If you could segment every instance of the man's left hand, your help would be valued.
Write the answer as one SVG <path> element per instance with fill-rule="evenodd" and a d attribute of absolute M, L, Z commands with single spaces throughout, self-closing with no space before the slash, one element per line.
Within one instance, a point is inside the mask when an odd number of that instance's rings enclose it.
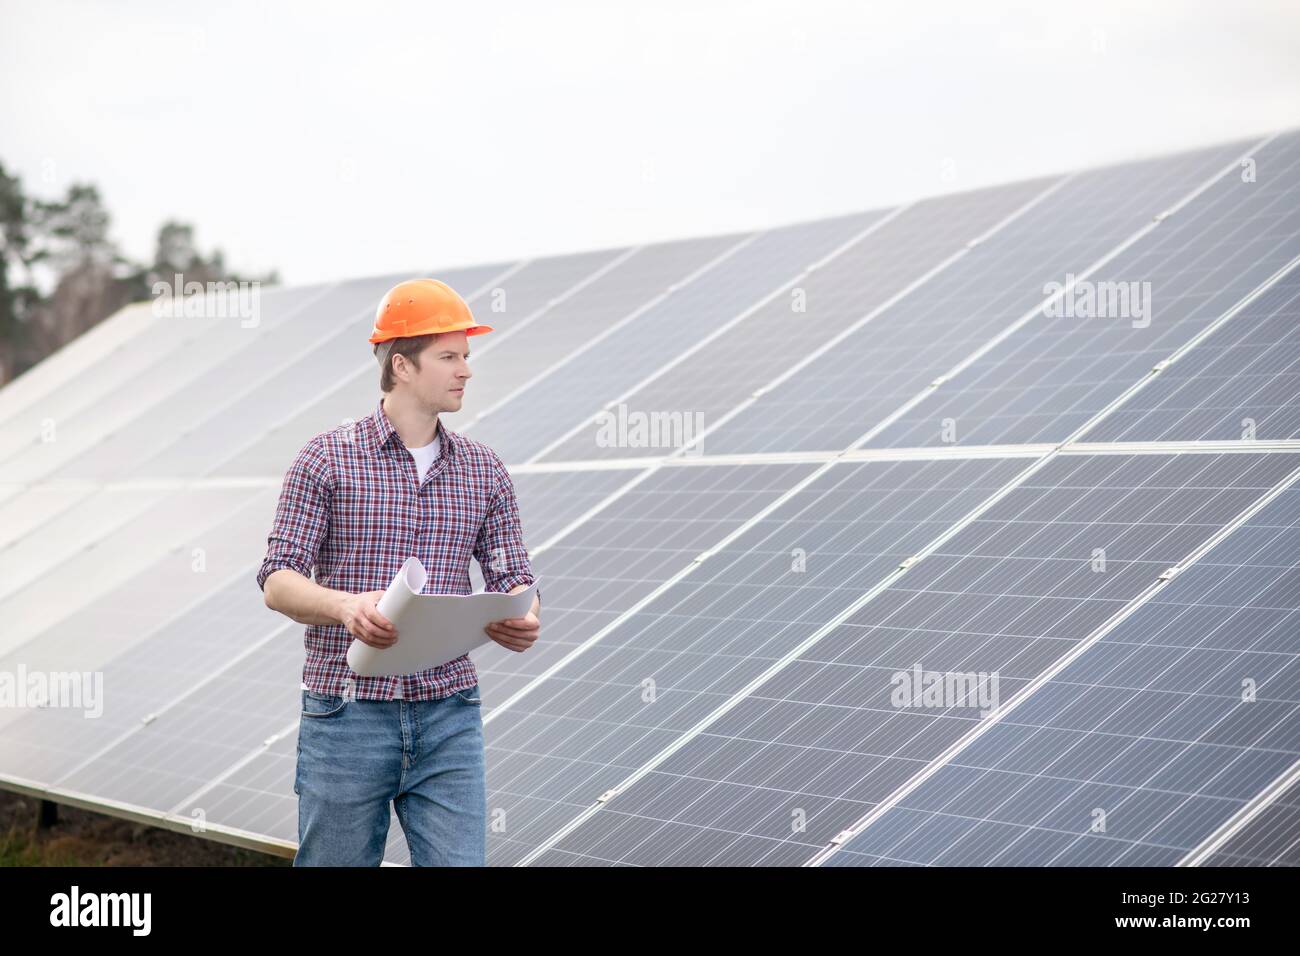
<path fill-rule="evenodd" d="M 540 602 L 535 597 L 533 605 L 525 616 L 492 622 L 484 628 L 489 637 L 507 649 L 518 652 L 526 651 L 537 639 L 539 635 L 540 621 L 537 615 Z M 526 589 L 528 585 L 519 585 L 512 589 L 511 593 Z"/>

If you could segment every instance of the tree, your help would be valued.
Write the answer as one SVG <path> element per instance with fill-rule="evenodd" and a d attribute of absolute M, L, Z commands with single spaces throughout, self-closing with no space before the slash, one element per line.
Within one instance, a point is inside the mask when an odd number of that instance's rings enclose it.
<path fill-rule="evenodd" d="M 30 347 L 27 324 L 33 310 L 40 300 L 32 270 L 33 266 L 42 255 L 32 249 L 30 220 L 34 217 L 34 205 L 25 195 L 19 178 L 8 174 L 0 163 L 0 383 L 7 382 L 19 372 L 24 351 Z"/>
<path fill-rule="evenodd" d="M 150 300 L 154 281 L 172 282 L 178 272 L 188 282 L 245 281 L 227 271 L 220 249 L 205 257 L 197 247 L 193 225 L 169 219 L 159 230 L 153 262 L 145 266 L 123 257 L 110 235 L 111 218 L 95 185 L 74 182 L 62 200 L 44 201 L 25 196 L 19 178 L 8 175 L 0 164 L 0 326 L 0 384 L 5 383 L 131 301 Z M 47 296 L 40 293 L 37 278 L 47 270 L 53 275 L 53 289 Z M 277 271 L 253 280 L 272 285 L 279 281 Z"/>

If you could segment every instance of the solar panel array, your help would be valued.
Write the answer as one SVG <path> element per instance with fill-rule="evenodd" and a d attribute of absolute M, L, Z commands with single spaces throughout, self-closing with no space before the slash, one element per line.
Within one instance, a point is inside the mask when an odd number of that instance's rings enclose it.
<path fill-rule="evenodd" d="M 467 407 L 445 423 L 497 449 L 514 477 L 533 566 L 545 582 L 542 639 L 524 655 L 491 644 L 474 653 L 483 688 L 491 865 L 1290 865 L 1300 857 L 1300 132 L 754 232 L 438 271 L 497 332 L 475 341 Z M 303 627 L 267 609 L 255 584 L 284 469 L 310 436 L 371 413 L 379 375 L 366 342 L 376 301 L 399 275 L 263 291 L 258 319 L 154 317 L 148 303 L 128 307 L 0 392 L 0 675 L 102 674 L 102 715 L 64 706 L 0 706 L 0 786 L 287 855 L 297 843 L 295 769 Z M 410 862 L 394 816 L 386 860 Z"/>

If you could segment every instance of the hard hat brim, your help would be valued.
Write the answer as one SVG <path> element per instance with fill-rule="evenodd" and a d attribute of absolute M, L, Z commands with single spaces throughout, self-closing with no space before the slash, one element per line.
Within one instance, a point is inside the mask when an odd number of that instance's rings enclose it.
<path fill-rule="evenodd" d="M 468 336 L 482 334 L 493 331 L 495 327 L 479 324 L 475 324 L 458 328 L 441 329 L 436 332 L 417 333 L 421 335 L 438 334 L 449 332 L 463 331 Z M 404 336 L 388 335 L 381 335 L 373 332 L 368 340 L 372 345 Z"/>

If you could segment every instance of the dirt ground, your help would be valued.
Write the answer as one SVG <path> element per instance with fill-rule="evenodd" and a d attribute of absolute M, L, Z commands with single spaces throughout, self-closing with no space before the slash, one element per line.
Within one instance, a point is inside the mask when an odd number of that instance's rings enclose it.
<path fill-rule="evenodd" d="M 72 807 L 58 806 L 58 823 L 47 829 L 38 828 L 40 800 L 0 789 L 0 866 L 290 866 L 290 859 L 218 843 L 204 838 L 145 825 Z"/>

